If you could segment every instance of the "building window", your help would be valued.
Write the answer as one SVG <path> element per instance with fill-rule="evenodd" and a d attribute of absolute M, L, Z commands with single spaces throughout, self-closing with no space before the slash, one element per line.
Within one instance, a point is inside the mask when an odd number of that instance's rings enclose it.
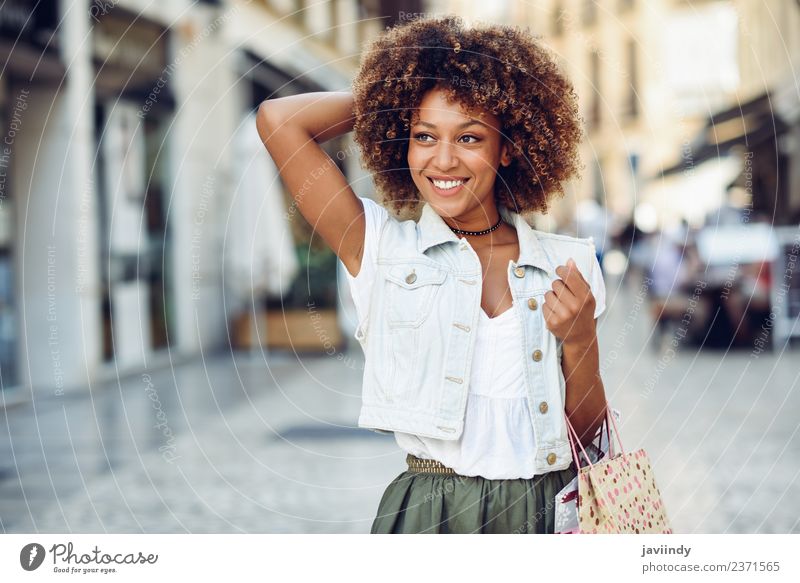
<path fill-rule="evenodd" d="M 630 171 L 634 181 L 638 181 L 639 173 L 639 156 L 636 152 L 632 152 L 628 154 L 629 165 Z"/>
<path fill-rule="evenodd" d="M 603 169 L 604 165 L 602 160 L 596 158 L 593 170 L 593 197 L 600 206 L 606 206 Z"/>
<path fill-rule="evenodd" d="M 337 25 L 339 24 L 338 13 L 338 6 L 339 2 L 336 0 L 330 0 L 327 5 L 328 9 L 328 27 L 323 35 L 328 43 L 335 44 L 338 31 Z"/>
<path fill-rule="evenodd" d="M 564 32 L 564 21 L 566 20 L 567 16 L 566 12 L 561 2 L 558 2 L 552 14 L 552 34 L 557 37 L 562 35 Z"/>
<path fill-rule="evenodd" d="M 594 127 L 600 124 L 601 106 L 600 70 L 601 63 L 599 54 L 597 50 L 591 50 L 590 57 L 591 102 L 588 118 L 590 127 Z"/>
<path fill-rule="evenodd" d="M 628 165 L 630 180 L 629 184 L 630 190 L 630 195 L 629 200 L 632 201 L 631 206 L 635 206 L 635 201 L 637 200 L 638 190 L 640 179 L 640 173 L 639 169 L 640 165 L 640 157 L 638 153 L 634 152 L 630 152 L 628 155 Z"/>
<path fill-rule="evenodd" d="M 596 0 L 584 0 L 582 14 L 582 22 L 584 26 L 588 27 L 594 25 L 597 19 L 597 9 Z"/>
<path fill-rule="evenodd" d="M 306 12 L 306 0 L 294 0 L 291 14 L 291 18 L 299 25 L 303 26 L 305 22 Z"/>
<path fill-rule="evenodd" d="M 634 118 L 638 115 L 639 111 L 638 102 L 638 62 L 636 42 L 631 38 L 627 44 L 627 55 L 629 80 L 625 106 L 624 105 L 625 112 L 629 117 Z"/>

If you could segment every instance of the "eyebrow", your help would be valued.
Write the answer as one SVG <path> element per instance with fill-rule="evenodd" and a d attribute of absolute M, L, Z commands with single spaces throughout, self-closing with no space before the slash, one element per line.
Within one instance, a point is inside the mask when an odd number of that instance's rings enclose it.
<path fill-rule="evenodd" d="M 457 129 L 462 129 L 471 125 L 480 125 L 487 128 L 490 127 L 478 120 L 473 119 L 463 123 L 458 126 L 457 125 Z M 413 125 L 423 125 L 432 128 L 436 128 L 437 126 L 429 122 L 423 121 L 418 121 Z"/>

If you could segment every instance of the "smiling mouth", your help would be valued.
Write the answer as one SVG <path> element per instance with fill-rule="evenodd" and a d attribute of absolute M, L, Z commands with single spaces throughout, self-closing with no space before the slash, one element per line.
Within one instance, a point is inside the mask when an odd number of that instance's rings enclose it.
<path fill-rule="evenodd" d="M 427 177 L 430 182 L 432 183 L 436 190 L 444 194 L 453 193 L 456 191 L 469 180 L 469 178 L 459 179 L 452 179 L 446 180 Z"/>

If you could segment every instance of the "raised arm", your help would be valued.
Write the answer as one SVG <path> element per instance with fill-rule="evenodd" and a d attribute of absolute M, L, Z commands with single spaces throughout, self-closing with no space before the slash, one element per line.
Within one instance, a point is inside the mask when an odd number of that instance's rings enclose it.
<path fill-rule="evenodd" d="M 324 142 L 352 130 L 354 122 L 353 111 L 353 95 L 349 92 L 316 92 L 263 101 L 258 109 L 257 128 L 262 141 L 275 162 L 285 184 L 289 189 L 298 210 L 342 261 L 351 274 L 356 275 L 360 268 L 365 232 L 365 221 L 362 204 L 335 163 L 319 145 Z"/>

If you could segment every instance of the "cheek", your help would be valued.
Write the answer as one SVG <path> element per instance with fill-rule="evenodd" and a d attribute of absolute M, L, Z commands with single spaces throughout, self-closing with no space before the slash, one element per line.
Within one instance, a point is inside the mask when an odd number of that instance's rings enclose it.
<path fill-rule="evenodd" d="M 497 172 L 497 168 L 500 161 L 494 158 L 491 152 L 481 151 L 473 151 L 462 156 L 462 161 L 471 171 L 475 175 L 490 177 L 494 177 Z"/>
<path fill-rule="evenodd" d="M 408 164 L 411 169 L 420 169 L 425 167 L 425 161 L 426 157 L 425 152 L 422 148 L 416 147 L 410 144 L 407 155 L 407 160 Z"/>

